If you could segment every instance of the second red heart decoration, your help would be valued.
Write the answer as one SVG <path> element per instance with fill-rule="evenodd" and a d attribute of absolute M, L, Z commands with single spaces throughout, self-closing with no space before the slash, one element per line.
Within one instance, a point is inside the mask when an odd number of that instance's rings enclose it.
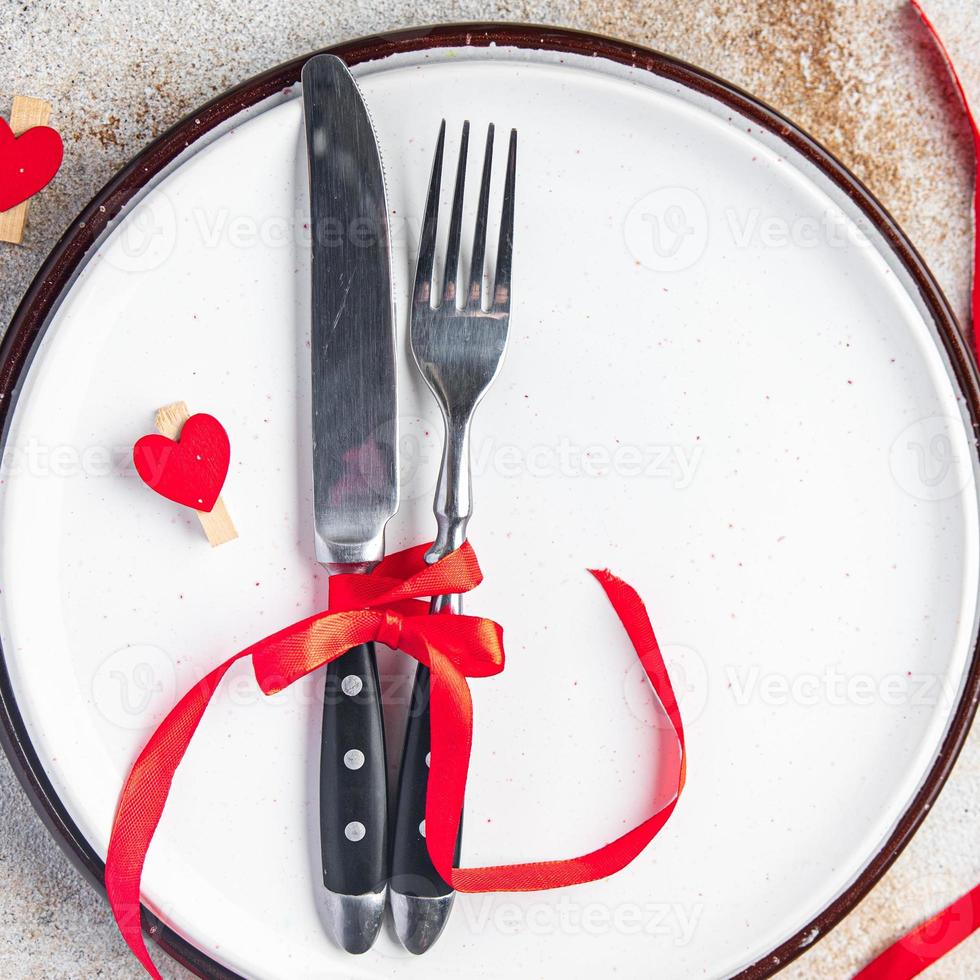
<path fill-rule="evenodd" d="M 0 117 L 0 212 L 4 212 L 27 200 L 46 186 L 57 173 L 63 159 L 63 144 L 58 132 L 48 126 L 34 126 L 16 138 L 8 123 Z"/>
<path fill-rule="evenodd" d="M 152 489 L 166 498 L 199 511 L 210 512 L 219 498 L 230 464 L 230 445 L 228 436 L 221 423 L 211 415 L 200 413 L 186 419 L 177 441 L 158 434 L 145 435 L 134 446 L 133 456 L 136 469 L 141 479 Z"/>

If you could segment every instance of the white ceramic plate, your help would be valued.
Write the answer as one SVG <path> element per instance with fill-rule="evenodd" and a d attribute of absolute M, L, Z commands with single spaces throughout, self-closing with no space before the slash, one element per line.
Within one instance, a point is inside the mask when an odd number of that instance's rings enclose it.
<path fill-rule="evenodd" d="M 439 119 L 520 130 L 512 340 L 503 371 L 477 417 L 474 540 L 488 579 L 467 605 L 504 623 L 510 662 L 503 677 L 474 684 L 477 726 L 464 851 L 465 864 L 569 856 L 608 840 L 645 814 L 657 737 L 650 704 L 626 640 L 585 567 L 610 566 L 644 595 L 677 684 L 689 739 L 688 787 L 668 827 L 633 865 L 610 880 L 557 893 L 460 898 L 444 938 L 423 958 L 412 958 L 386 933 L 367 956 L 348 958 L 327 940 L 315 911 L 316 750 L 320 715 L 316 677 L 271 700 L 259 695 L 246 663 L 233 670 L 188 754 L 145 870 L 144 899 L 172 930 L 165 942 L 203 974 L 260 978 L 713 977 L 770 973 L 845 913 L 899 850 L 939 788 L 966 728 L 977 615 L 977 490 L 962 361 L 946 306 L 913 252 L 854 181 L 789 125 L 743 95 L 665 58 L 575 34 L 458 30 L 357 44 L 347 49 L 379 134 L 392 210 L 396 299 L 403 332 L 414 246 Z M 197 676 L 244 645 L 322 607 L 326 585 L 312 558 L 305 161 L 296 63 L 208 106 L 138 160 L 75 226 L 18 316 L 2 362 L 9 425 L 0 509 L 5 724 L 9 749 L 47 818 L 85 866 L 98 874 L 122 780 L 152 728 Z M 224 421 L 234 457 L 224 494 L 241 539 L 211 551 L 193 516 L 151 493 L 133 476 L 128 454 L 157 407 L 180 398 Z M 414 372 L 403 337 L 399 379 L 406 486 L 389 547 L 427 540 L 440 434 L 434 405 Z M 395 762 L 410 663 L 392 653 L 384 661 Z M 48 324 L 30 367 L 28 349 Z"/>

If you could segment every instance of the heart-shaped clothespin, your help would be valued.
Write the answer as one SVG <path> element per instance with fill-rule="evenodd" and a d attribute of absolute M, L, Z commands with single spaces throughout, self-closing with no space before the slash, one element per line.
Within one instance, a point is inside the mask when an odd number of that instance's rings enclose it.
<path fill-rule="evenodd" d="M 59 170 L 63 157 L 63 144 L 58 132 L 46 125 L 51 112 L 51 105 L 43 100 L 17 96 L 13 101 L 10 124 L 0 118 L 0 241 L 18 244 L 22 241 L 29 199 L 47 185 Z"/>
<path fill-rule="evenodd" d="M 142 436 L 134 445 L 133 458 L 138 475 L 151 489 L 170 500 L 196 510 L 211 545 L 220 544 L 235 538 L 237 534 L 220 496 L 230 463 L 230 443 L 226 430 L 215 417 L 203 413 L 190 416 L 185 403 L 178 402 L 157 411 L 156 422 L 159 434 Z"/>
<path fill-rule="evenodd" d="M 134 460 L 138 474 L 149 487 L 168 499 L 203 512 L 211 512 L 218 499 L 227 473 L 230 460 L 230 445 L 227 434 L 216 418 L 206 414 L 195 414 L 184 422 L 178 441 L 161 434 L 145 435 L 134 446 Z"/>

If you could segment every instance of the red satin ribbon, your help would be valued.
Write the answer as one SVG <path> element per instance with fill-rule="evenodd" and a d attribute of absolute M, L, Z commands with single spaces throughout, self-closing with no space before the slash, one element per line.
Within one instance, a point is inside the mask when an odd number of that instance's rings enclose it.
<path fill-rule="evenodd" d="M 980 128 L 972 111 L 964 88 L 949 54 L 936 29 L 917 0 L 909 0 L 925 26 L 930 38 L 943 58 L 960 99 L 973 137 L 974 147 L 974 161 L 975 189 L 973 201 L 974 223 L 974 250 L 973 277 L 971 295 L 971 308 L 974 352 L 976 359 L 980 363 L 980 237 L 976 234 L 980 227 L 980 196 L 977 192 L 980 187 Z"/>
<path fill-rule="evenodd" d="M 161 980 L 143 941 L 140 923 L 140 880 L 147 852 L 162 815 L 176 771 L 207 706 L 231 665 L 249 655 L 261 691 L 271 696 L 361 642 L 376 641 L 401 650 L 430 668 L 431 761 L 426 804 L 426 842 L 432 862 L 443 878 L 462 892 L 523 891 L 556 888 L 596 880 L 618 871 L 635 858 L 665 824 L 675 806 L 684 781 L 684 737 L 679 710 L 659 648 L 642 601 L 631 587 L 607 571 L 593 571 L 618 615 L 676 733 L 680 754 L 676 791 L 670 802 L 628 833 L 588 854 L 569 859 L 475 868 L 454 868 L 453 857 L 464 797 L 472 739 L 472 704 L 466 678 L 492 676 L 504 668 L 502 629 L 489 619 L 462 615 L 429 615 L 426 596 L 467 593 L 483 579 L 474 553 L 468 544 L 434 565 L 424 563 L 425 545 L 387 557 L 371 575 L 340 575 L 330 578 L 330 609 L 279 631 L 229 658 L 190 690 L 156 729 L 128 776 L 116 813 L 106 861 L 105 883 L 116 921 L 129 946 L 150 975 Z"/>
<path fill-rule="evenodd" d="M 854 980 L 907 980 L 916 976 L 951 950 L 980 927 L 980 884 L 968 893 L 910 932 L 882 953 L 856 975 Z M 938 33 L 917 0 L 910 1 L 944 60 L 962 103 L 973 135 L 975 175 L 980 187 L 980 130 L 952 61 Z M 974 191 L 974 266 L 971 296 L 974 355 L 980 361 L 980 242 L 977 232 L 980 228 L 980 196 Z"/>
<path fill-rule="evenodd" d="M 980 884 L 971 891 L 913 930 L 878 956 L 855 976 L 854 980 L 907 980 L 919 974 L 972 934 L 980 924 Z"/>

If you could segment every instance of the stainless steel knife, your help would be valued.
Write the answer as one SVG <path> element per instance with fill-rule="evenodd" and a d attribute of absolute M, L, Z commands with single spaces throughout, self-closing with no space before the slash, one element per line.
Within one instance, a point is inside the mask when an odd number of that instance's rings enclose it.
<path fill-rule="evenodd" d="M 362 98 L 343 60 L 320 54 L 306 62 L 302 74 L 310 182 L 312 249 L 312 384 L 313 472 L 316 559 L 331 573 L 368 572 L 384 555 L 384 528 L 398 506 L 394 314 L 391 288 L 390 241 L 383 171 L 375 135 Z M 320 837 L 326 915 L 335 938 L 348 952 L 362 953 L 371 947 L 383 922 L 388 874 L 388 838 L 385 744 L 380 692 L 373 643 L 351 649 L 327 667 L 320 764 Z"/>

